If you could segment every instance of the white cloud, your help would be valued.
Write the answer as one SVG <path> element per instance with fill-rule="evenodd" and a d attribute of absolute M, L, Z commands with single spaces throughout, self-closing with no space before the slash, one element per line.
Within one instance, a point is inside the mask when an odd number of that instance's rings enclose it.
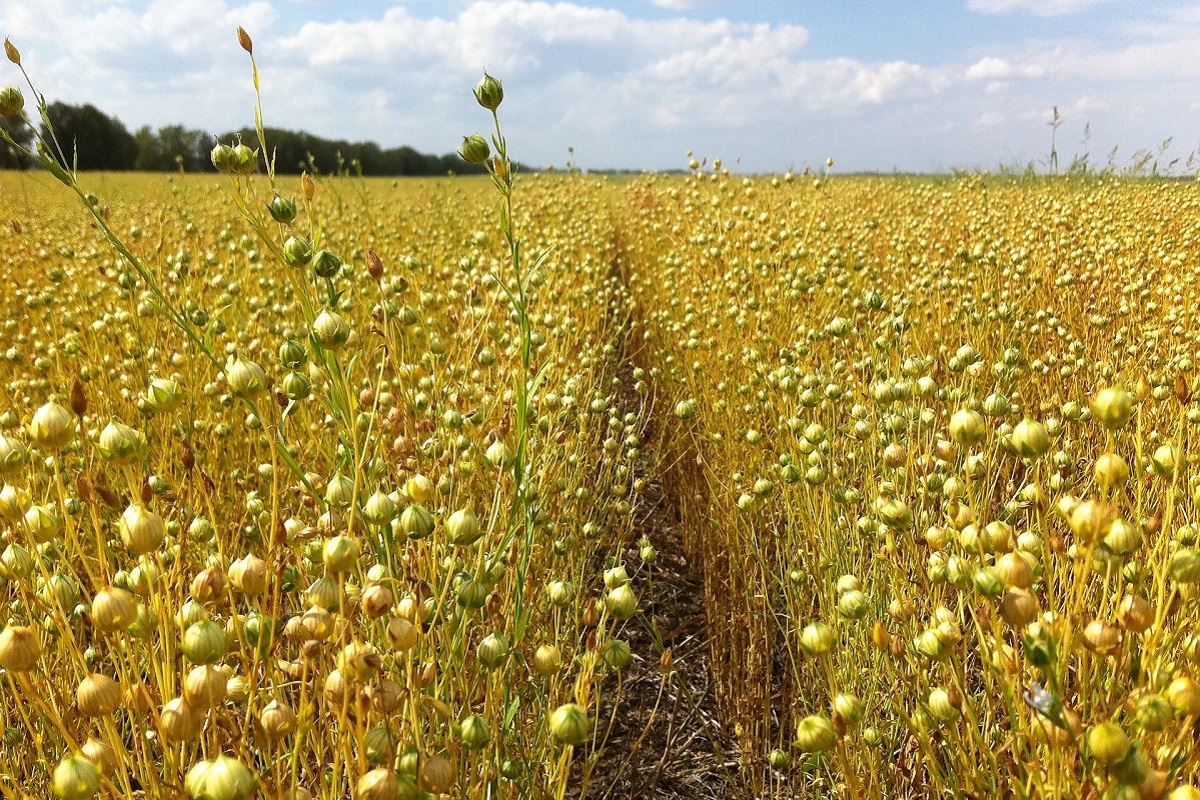
<path fill-rule="evenodd" d="M 1092 122 L 1091 152 L 1106 152 L 1116 143 L 1128 152 L 1194 128 L 1193 86 L 1200 77 L 1200 13 L 1170 9 L 1140 14 L 1113 6 L 1116 19 L 1102 42 L 1079 37 L 1070 16 L 1054 23 L 1062 38 L 1022 42 L 964 40 L 940 62 L 905 44 L 904 30 L 897 26 L 887 61 L 848 57 L 834 42 L 820 41 L 821 56 L 814 56 L 808 28 L 780 21 L 745 23 L 706 13 L 704 17 L 623 10 L 604 0 L 444 0 L 359 6 L 352 18 L 325 22 L 303 20 L 313 5 L 329 20 L 344 6 L 323 0 L 21 0 L 0 3 L 0 34 L 14 37 L 38 83 L 51 99 L 94 103 L 132 126 L 180 123 L 219 132 L 251 124 L 254 98 L 247 60 L 233 34 L 243 24 L 255 38 L 267 125 L 305 129 L 323 135 L 448 153 L 465 134 L 489 126 L 470 92 L 485 67 L 505 81 L 504 125 L 516 156 L 527 163 L 562 163 L 569 145 L 584 167 L 678 167 L 687 148 L 751 170 L 799 167 L 835 156 L 840 168 L 945 168 L 1045 156 L 1050 108 L 1058 104 L 1067 118 L 1059 140 L 1063 159 Z M 982 13 L 1068 14 L 1096 0 L 968 0 Z M 659 6 L 680 12 L 711 4 L 705 0 L 655 0 Z"/>
<path fill-rule="evenodd" d="M 968 8 L 973 11 L 985 14 L 1004 14 L 1016 12 L 1023 12 L 1043 17 L 1054 17 L 1076 13 L 1092 7 L 1111 2 L 1114 0 L 969 0 Z"/>
<path fill-rule="evenodd" d="M 706 7 L 710 7 L 723 4 L 729 0 L 653 0 L 654 4 L 660 7 L 672 10 L 692 10 Z"/>
<path fill-rule="evenodd" d="M 1045 74 L 1045 67 L 1035 64 L 1016 64 L 1007 59 L 995 57 L 984 57 L 969 67 L 965 72 L 963 76 L 969 80 L 985 80 L 989 81 L 1008 80 L 1017 77 L 1039 77 Z"/>
<path fill-rule="evenodd" d="M 356 23 L 310 23 L 279 43 L 289 57 L 311 67 L 309 97 L 344 97 L 357 84 L 389 85 L 396 95 L 443 91 L 448 87 L 470 87 L 483 67 L 505 80 L 518 117 L 525 111 L 534 122 L 525 132 L 550 144 L 590 134 L 591 149 L 612 145 L 608 135 L 650 139 L 693 134 L 704 129 L 753 131 L 765 124 L 785 124 L 818 113 L 935 94 L 950 84 L 950 72 L 904 61 L 868 62 L 848 58 L 806 59 L 809 31 L 797 25 L 735 23 L 728 20 L 638 19 L 613 9 L 525 0 L 479 0 L 452 17 L 419 17 L 407 8 L 393 7 L 379 18 Z M 427 130 L 446 118 L 444 105 L 424 111 L 412 107 L 409 122 Z M 470 97 L 460 89 L 454 97 Z"/>

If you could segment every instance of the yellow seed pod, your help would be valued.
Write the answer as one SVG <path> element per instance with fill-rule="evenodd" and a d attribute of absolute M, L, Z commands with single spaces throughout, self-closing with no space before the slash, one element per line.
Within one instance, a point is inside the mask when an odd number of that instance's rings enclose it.
<path fill-rule="evenodd" d="M 1072 509 L 1068 518 L 1068 524 L 1079 542 L 1084 545 L 1090 545 L 1100 540 L 1108 533 L 1114 514 L 1113 509 L 1102 502 L 1094 499 L 1090 499 L 1080 503 Z"/>
<path fill-rule="evenodd" d="M 1087 737 L 1088 750 L 1092 757 L 1101 763 L 1111 765 L 1121 761 L 1129 752 L 1132 745 L 1127 735 L 1117 723 L 1109 721 L 1093 726 L 1089 731 Z"/>
<path fill-rule="evenodd" d="M 1112 453 L 1106 453 L 1099 456 L 1096 461 L 1093 473 L 1094 481 L 1099 488 L 1105 491 L 1109 491 L 1124 486 L 1130 475 L 1130 468 L 1127 462 L 1119 455 Z"/>
<path fill-rule="evenodd" d="M 1164 695 L 1176 712 L 1186 717 L 1200 717 L 1200 684 L 1188 677 L 1183 676 L 1175 678 L 1165 691 Z"/>
<path fill-rule="evenodd" d="M 1022 553 L 1010 552 L 1004 554 L 997 559 L 994 568 L 996 573 L 1004 583 L 1007 588 L 1029 589 L 1034 579 L 1034 571 L 1032 565 Z"/>
<path fill-rule="evenodd" d="M 297 723 L 297 716 L 290 706 L 273 699 L 262 710 L 259 715 L 259 723 L 267 737 L 274 741 L 290 734 L 295 731 Z"/>
<path fill-rule="evenodd" d="M 559 673 L 562 667 L 562 657 L 557 647 L 543 644 L 536 651 L 532 660 L 532 665 L 535 673 L 542 677 L 550 677 Z"/>
<path fill-rule="evenodd" d="M 76 690 L 76 702 L 80 712 L 85 716 L 92 717 L 100 717 L 110 715 L 120 707 L 122 700 L 122 691 L 119 685 L 113 680 L 102 674 L 91 674 L 81 681 Z"/>
<path fill-rule="evenodd" d="M 25 672 L 31 670 L 36 663 L 41 653 L 41 646 L 36 634 L 32 628 L 21 626 L 8 626 L 0 634 L 0 666 L 11 672 Z"/>
<path fill-rule="evenodd" d="M 198 710 L 204 710 L 218 706 L 225 701 L 228 693 L 228 678 L 223 670 L 206 665 L 193 667 L 185 677 L 183 685 L 183 696 L 189 705 Z"/>

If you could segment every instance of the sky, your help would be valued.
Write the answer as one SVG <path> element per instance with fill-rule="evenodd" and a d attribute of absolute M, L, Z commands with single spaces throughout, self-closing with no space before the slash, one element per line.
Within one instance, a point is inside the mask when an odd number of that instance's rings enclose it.
<path fill-rule="evenodd" d="M 1200 4 L 1143 0 L 615 0 L 352 0 L 1 0 L 0 34 L 11 37 L 39 88 L 48 98 L 96 105 L 131 128 L 177 124 L 218 132 L 252 125 L 254 99 L 248 57 L 237 45 L 236 28 L 243 25 L 255 41 L 266 125 L 307 130 L 319 135 L 443 153 L 453 151 L 464 134 L 487 130 L 490 120 L 470 91 L 486 69 L 504 81 L 506 96 L 501 114 L 511 154 L 526 164 L 562 166 L 571 156 L 580 168 L 675 169 L 686 167 L 688 151 L 746 173 L 800 170 L 834 157 L 837 171 L 909 171 L 1048 166 L 1052 107 L 1062 114 L 1054 139 L 1061 167 L 1085 152 L 1094 165 L 1126 167 L 1141 149 L 1180 173 L 1200 140 Z M 19 83 L 20 73 L 4 62 L 0 83 Z"/>

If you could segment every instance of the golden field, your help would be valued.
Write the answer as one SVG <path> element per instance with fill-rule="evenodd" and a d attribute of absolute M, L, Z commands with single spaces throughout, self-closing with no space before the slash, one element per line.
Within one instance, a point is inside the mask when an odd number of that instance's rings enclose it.
<path fill-rule="evenodd" d="M 624 671 L 658 675 L 660 700 L 675 670 L 652 599 L 665 530 L 645 529 L 649 504 L 669 504 L 702 589 L 716 709 L 736 767 L 710 792 L 714 797 L 1198 798 L 1200 704 L 1200 478 L 1194 469 L 1200 216 L 1194 182 L 958 178 L 836 178 L 828 174 L 746 178 L 694 162 L 691 173 L 614 182 L 594 176 L 519 173 L 496 120 L 496 139 L 463 142 L 463 155 L 488 167 L 491 178 L 408 181 L 254 175 L 259 154 L 224 144 L 213 151 L 221 175 L 77 175 L 47 149 L 39 172 L 0 175 L 3 256 L 0 576 L 8 610 L 0 636 L 0 797 L 111 797 L 428 799 L 606 796 L 669 705 L 655 701 L 642 737 L 609 737 L 628 708 Z"/>

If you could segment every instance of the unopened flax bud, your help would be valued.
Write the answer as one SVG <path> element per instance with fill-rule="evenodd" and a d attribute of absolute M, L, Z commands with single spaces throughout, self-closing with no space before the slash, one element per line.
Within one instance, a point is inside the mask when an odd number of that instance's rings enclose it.
<path fill-rule="evenodd" d="M 480 106 L 491 111 L 496 112 L 504 97 L 502 82 L 486 73 L 474 90 L 475 97 Z"/>
<path fill-rule="evenodd" d="M 23 96 L 18 88 L 9 86 L 0 90 L 0 115 L 9 116 L 16 116 L 20 115 L 23 109 L 24 101 Z"/>
<path fill-rule="evenodd" d="M 478 165 L 486 164 L 490 155 L 490 148 L 485 138 L 479 134 L 473 134 L 469 136 L 464 136 L 459 149 L 459 154 L 467 163 Z"/>

